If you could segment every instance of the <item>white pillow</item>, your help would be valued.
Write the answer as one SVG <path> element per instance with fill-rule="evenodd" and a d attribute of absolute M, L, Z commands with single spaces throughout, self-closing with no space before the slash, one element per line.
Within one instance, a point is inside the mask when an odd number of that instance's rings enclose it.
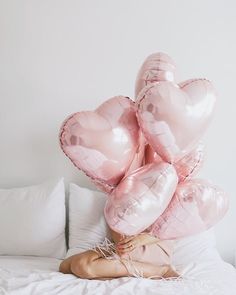
<path fill-rule="evenodd" d="M 69 249 L 66 255 L 66 257 L 85 251 L 91 248 L 97 244 L 103 242 L 104 238 L 106 237 L 110 238 L 109 229 L 104 218 L 103 211 L 105 204 L 107 196 L 103 193 L 85 188 L 83 188 L 73 183 L 69 184 Z"/>
<path fill-rule="evenodd" d="M 27 187 L 8 189 L 0 189 L 0 255 L 23 255 L 40 256 L 60 258 L 64 258 L 66 253 L 65 232 L 65 191 L 63 177 L 59 181 L 51 180 L 41 184 Z"/>
<path fill-rule="evenodd" d="M 195 262 L 200 262 L 212 260 L 217 260 L 221 259 L 219 254 L 216 248 L 216 241 L 214 232 L 214 228 L 212 228 L 207 231 L 202 232 L 198 234 L 176 240 L 174 249 L 173 258 L 173 264 L 176 266 L 186 265 Z"/>

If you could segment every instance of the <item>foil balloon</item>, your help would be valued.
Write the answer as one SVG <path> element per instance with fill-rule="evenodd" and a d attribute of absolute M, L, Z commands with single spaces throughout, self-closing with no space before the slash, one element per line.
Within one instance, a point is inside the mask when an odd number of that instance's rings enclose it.
<path fill-rule="evenodd" d="M 146 86 L 159 81 L 174 81 L 176 67 L 174 62 L 167 54 L 160 52 L 149 55 L 146 59 L 142 65 L 139 71 L 136 79 L 135 88 L 135 97 L 137 98 L 140 91 Z"/>
<path fill-rule="evenodd" d="M 130 165 L 125 174 L 126 177 L 128 175 L 133 171 L 144 165 L 145 149 L 145 142 L 146 142 L 145 138 L 142 133 L 140 129 L 139 132 L 139 140 L 138 149 L 137 149 L 133 159 Z"/>
<path fill-rule="evenodd" d="M 157 219 L 155 223 L 148 228 L 148 231 L 153 235 L 163 240 L 168 239 L 176 239 L 195 234 L 208 229 L 217 223 L 224 216 L 228 209 L 229 203 L 226 193 L 219 188 L 205 180 L 197 179 L 189 180 L 178 185 L 177 189 L 169 205 L 162 215 Z"/>
<path fill-rule="evenodd" d="M 195 176 L 198 171 L 199 171 L 203 164 L 204 158 L 204 146 L 202 142 L 198 142 L 200 143 L 192 150 L 181 159 L 176 162 L 172 163 L 175 168 L 179 179 L 179 183 L 185 181 L 191 177 Z M 145 148 L 144 157 L 144 164 L 148 164 L 154 162 L 158 163 L 162 161 L 161 157 L 155 152 L 149 144 L 146 144 Z"/>
<path fill-rule="evenodd" d="M 174 166 L 177 172 L 179 180 L 179 182 L 183 182 L 194 176 L 195 176 L 202 166 L 204 161 L 204 146 L 202 142 L 200 142 L 197 146 L 182 158 L 174 164 Z"/>
<path fill-rule="evenodd" d="M 179 86 L 169 81 L 162 81 L 151 84 L 143 88 L 140 93 L 137 102 L 137 115 L 138 121 L 146 139 L 156 153 L 158 153 L 164 161 L 171 163 L 178 161 L 193 149 L 203 135 L 209 124 L 212 118 L 216 99 L 215 92 L 211 82 L 205 79 L 187 80 Z"/>
<path fill-rule="evenodd" d="M 141 150 L 138 158 L 134 159 L 140 144 L 140 130 L 137 122 L 134 102 L 126 97 L 118 96 L 110 99 L 105 102 L 94 111 L 86 111 L 74 113 L 65 120 L 62 125 L 60 131 L 60 144 L 62 149 L 76 167 L 80 169 L 88 175 L 99 188 L 106 192 L 111 192 L 124 176 L 131 164 L 136 168 L 140 165 L 139 161 Z"/>
<path fill-rule="evenodd" d="M 119 233 L 126 235 L 131 235 L 140 233 L 154 222 L 163 212 L 166 208 L 174 193 L 177 185 L 178 179 L 176 172 L 173 166 L 167 163 L 162 162 L 160 163 L 153 163 L 142 167 L 134 171 L 123 179 L 119 184 L 112 192 L 107 200 L 104 210 L 105 218 L 110 228 Z"/>

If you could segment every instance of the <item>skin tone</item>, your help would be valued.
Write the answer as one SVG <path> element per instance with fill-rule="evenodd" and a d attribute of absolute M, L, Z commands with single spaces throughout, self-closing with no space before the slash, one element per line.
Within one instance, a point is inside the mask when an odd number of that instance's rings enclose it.
<path fill-rule="evenodd" d="M 124 263 L 120 260 L 122 260 L 125 262 L 125 256 L 139 246 L 146 245 L 158 242 L 158 239 L 154 237 L 147 233 L 142 233 L 138 235 L 125 237 L 111 230 L 111 235 L 116 247 L 116 252 L 122 259 L 116 259 L 109 260 L 103 257 L 101 253 L 89 250 L 82 253 L 71 256 L 63 261 L 60 265 L 59 271 L 66 274 L 73 274 L 81 278 L 86 279 L 91 279 L 104 280 L 116 278 L 120 277 L 131 276 L 127 269 Z M 179 276 L 170 265 L 157 266 L 152 264 L 143 262 L 133 261 L 132 263 L 137 270 L 143 273 L 143 276 L 147 278 L 151 277 L 155 278 L 166 277 L 175 277 Z"/>
<path fill-rule="evenodd" d="M 111 232 L 112 238 L 116 245 L 116 249 L 118 254 L 121 256 L 128 253 L 132 251 L 136 248 L 141 246 L 151 244 L 156 243 L 160 240 L 155 237 L 145 232 L 137 235 L 124 237 L 116 232 L 111 230 Z"/>

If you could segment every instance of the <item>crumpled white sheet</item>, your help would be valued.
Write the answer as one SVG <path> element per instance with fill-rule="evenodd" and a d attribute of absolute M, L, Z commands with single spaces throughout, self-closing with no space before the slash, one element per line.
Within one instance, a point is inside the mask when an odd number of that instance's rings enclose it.
<path fill-rule="evenodd" d="M 155 280 L 139 278 L 122 278 L 104 281 L 94 280 L 88 280 L 80 279 L 73 275 L 69 274 L 63 274 L 57 271 L 61 261 L 49 258 L 45 261 L 37 260 L 35 257 L 32 261 L 29 259 L 25 262 L 21 260 L 15 262 L 13 257 L 11 261 L 6 259 L 5 263 L 2 263 L 0 258 L 0 295 L 11 295 L 53 295 L 57 294 L 70 295 L 94 295 L 116 295 L 133 294 L 137 295 L 141 294 L 156 295 L 232 295 L 236 294 L 236 269 L 231 265 L 222 261 L 208 261 L 200 263 L 193 263 L 184 267 L 182 265 L 182 271 L 185 268 L 184 279 L 168 280 Z"/>

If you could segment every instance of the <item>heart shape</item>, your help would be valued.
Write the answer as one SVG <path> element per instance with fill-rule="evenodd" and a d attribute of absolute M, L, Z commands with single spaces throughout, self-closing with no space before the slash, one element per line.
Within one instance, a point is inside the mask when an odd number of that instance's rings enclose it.
<path fill-rule="evenodd" d="M 134 171 L 123 179 L 110 195 L 106 203 L 104 210 L 104 214 L 107 222 L 113 230 L 122 234 L 129 235 L 137 234 L 141 232 L 153 223 L 163 212 L 166 208 L 174 193 L 178 182 L 178 178 L 175 170 L 173 166 L 164 162 L 159 163 L 153 163 L 142 167 Z"/>
<path fill-rule="evenodd" d="M 149 229 L 153 235 L 161 239 L 176 239 L 198 233 L 207 229 L 214 225 L 224 216 L 228 209 L 229 203 L 226 193 L 216 186 L 213 185 L 205 180 L 199 179 L 195 179 L 184 182 L 178 185 L 175 194 L 167 208 L 164 212 Z"/>
<path fill-rule="evenodd" d="M 180 86 L 169 81 L 162 81 L 154 83 L 143 88 L 140 93 L 137 102 L 137 116 L 139 124 L 147 140 L 152 147 L 154 151 L 158 153 L 165 161 L 173 163 L 180 159 L 194 148 L 210 123 L 213 113 L 216 98 L 214 89 L 210 81 L 203 79 L 193 79 L 181 83 Z"/>
<path fill-rule="evenodd" d="M 137 122 L 135 106 L 133 101 L 127 97 L 121 96 L 110 98 L 94 111 L 77 112 L 68 117 L 63 123 L 60 130 L 60 144 L 63 151 L 69 158 L 77 168 L 81 169 L 88 176 L 94 181 L 97 186 L 106 192 L 110 192 L 118 184 L 125 174 L 132 162 L 139 145 L 139 136 L 140 130 Z"/>

